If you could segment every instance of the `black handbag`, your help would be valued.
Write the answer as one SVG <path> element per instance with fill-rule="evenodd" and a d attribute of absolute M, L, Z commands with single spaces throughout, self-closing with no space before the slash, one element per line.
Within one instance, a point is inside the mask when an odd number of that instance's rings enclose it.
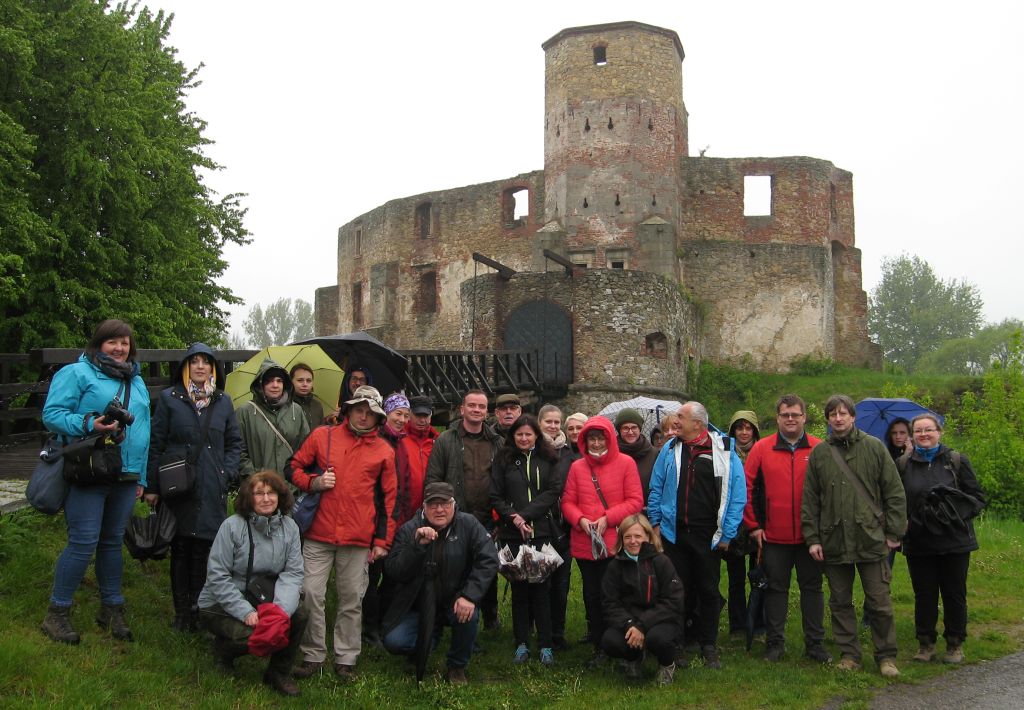
<path fill-rule="evenodd" d="M 110 484 L 118 481 L 122 473 L 121 447 L 107 433 L 97 433 L 76 440 L 65 445 L 62 451 L 64 479 L 70 484 L 84 486 Z"/>
<path fill-rule="evenodd" d="M 40 453 L 39 460 L 34 469 L 26 489 L 26 498 L 32 507 L 45 514 L 52 515 L 60 511 L 68 494 L 69 486 L 63 475 L 63 467 L 62 448 L 57 437 L 53 435 L 48 439 L 44 448 Z"/>
<path fill-rule="evenodd" d="M 206 409 L 198 443 L 194 449 L 190 448 L 188 455 L 184 456 L 165 454 L 161 457 L 158 469 L 159 492 L 161 497 L 168 498 L 176 498 L 192 492 L 195 486 L 198 473 L 196 464 L 207 438 L 212 417 L 212 407 L 216 404 L 212 401 Z"/>
<path fill-rule="evenodd" d="M 277 575 L 257 574 L 252 573 L 254 553 L 254 544 L 251 524 L 247 519 L 247 528 L 249 539 L 249 552 L 244 591 L 244 597 L 257 609 L 261 604 L 274 602 L 274 598 Z"/>

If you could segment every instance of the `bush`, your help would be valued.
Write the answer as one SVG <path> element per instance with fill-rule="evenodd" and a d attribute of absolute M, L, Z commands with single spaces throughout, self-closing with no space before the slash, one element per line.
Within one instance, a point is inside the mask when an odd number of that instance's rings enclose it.
<path fill-rule="evenodd" d="M 805 355 L 791 361 L 790 366 L 790 370 L 794 375 L 811 376 L 817 376 L 835 373 L 838 367 L 836 363 L 830 358 L 816 358 L 810 355 Z"/>

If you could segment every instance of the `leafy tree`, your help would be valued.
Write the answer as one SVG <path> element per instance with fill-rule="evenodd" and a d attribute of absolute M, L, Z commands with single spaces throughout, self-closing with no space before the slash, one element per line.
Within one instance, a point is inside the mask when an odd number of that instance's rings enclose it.
<path fill-rule="evenodd" d="M 238 194 L 216 199 L 200 174 L 220 167 L 203 154 L 205 123 L 185 107 L 185 96 L 196 84 L 197 70 L 186 70 L 166 43 L 172 18 L 132 6 L 91 1 L 2 0 L 0 8 L 0 218 L 0 351 L 20 351 L 37 346 L 79 346 L 101 319 L 117 316 L 132 323 L 145 346 L 174 347 L 193 340 L 214 340 L 225 328 L 227 315 L 218 304 L 240 303 L 230 290 L 217 284 L 227 265 L 220 255 L 225 243 L 248 243 Z"/>
<path fill-rule="evenodd" d="M 944 342 L 934 350 L 923 355 L 918 362 L 918 370 L 923 373 L 980 375 L 987 371 L 992 365 L 997 363 L 1005 367 L 1009 363 L 1010 345 L 1013 334 L 1024 329 L 1024 322 L 1016 319 L 1007 319 L 998 324 L 990 324 L 983 327 L 971 338 L 958 338 Z"/>
<path fill-rule="evenodd" d="M 882 278 L 870 297 L 868 322 L 870 333 L 882 348 L 885 359 L 912 373 L 921 357 L 950 339 L 974 336 L 981 324 L 982 300 L 976 286 L 965 281 L 944 281 L 938 278 L 928 263 L 917 256 L 902 255 L 894 259 L 884 259 L 882 266 Z"/>
<path fill-rule="evenodd" d="M 254 347 L 260 349 L 273 345 L 282 345 L 292 341 L 310 338 L 314 335 L 313 328 L 314 322 L 313 309 L 310 303 L 301 299 L 280 298 L 263 309 L 258 303 L 252 307 L 243 326 L 247 337 Z"/>
<path fill-rule="evenodd" d="M 1024 514 L 1024 348 L 1018 331 L 1010 340 L 1005 364 L 997 363 L 985 374 L 982 394 L 978 396 L 971 392 L 964 393 L 961 410 L 952 422 L 955 444 L 969 456 L 982 486 L 989 497 L 991 510 L 1018 517 Z"/>

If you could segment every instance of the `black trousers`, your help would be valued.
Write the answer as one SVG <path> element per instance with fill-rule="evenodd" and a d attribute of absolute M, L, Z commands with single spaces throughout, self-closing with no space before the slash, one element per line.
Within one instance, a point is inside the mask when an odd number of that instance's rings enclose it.
<path fill-rule="evenodd" d="M 905 555 L 915 596 L 915 625 L 917 638 L 922 643 L 934 644 L 937 638 L 936 627 L 938 619 L 938 602 L 941 595 L 943 609 L 944 637 L 948 645 L 961 645 L 967 636 L 967 581 L 970 552 L 952 554 L 934 555 Z"/>
<path fill-rule="evenodd" d="M 200 593 L 206 581 L 207 563 L 213 541 L 183 535 L 174 537 L 171 545 L 170 576 L 172 595 L 176 614 L 182 614 L 197 610 L 196 604 Z"/>
<path fill-rule="evenodd" d="M 590 630 L 592 642 L 596 650 L 600 649 L 605 629 L 602 602 L 602 584 L 604 575 L 612 558 L 597 560 L 576 559 L 581 572 L 583 592 L 583 599 Z"/>
<path fill-rule="evenodd" d="M 565 533 L 560 539 L 552 540 L 552 546 L 564 561 L 552 574 L 549 580 L 550 584 L 550 601 L 552 638 L 564 639 L 565 635 L 567 605 L 570 587 L 572 560 L 570 553 L 569 534 Z"/>
<path fill-rule="evenodd" d="M 788 613 L 788 596 L 794 566 L 800 593 L 800 605 L 805 648 L 823 642 L 825 633 L 823 621 L 824 615 L 823 569 L 821 564 L 812 560 L 805 544 L 784 544 L 764 543 L 763 562 L 768 581 L 768 588 L 765 595 L 765 612 L 766 638 L 769 643 L 784 643 L 786 622 Z"/>
<path fill-rule="evenodd" d="M 644 649 L 657 657 L 659 665 L 667 666 L 673 663 L 676 655 L 676 641 L 682 632 L 679 625 L 672 623 L 658 624 L 648 630 L 645 636 L 643 649 L 630 648 L 625 642 L 625 631 L 610 628 L 606 629 L 602 637 L 601 647 L 608 656 L 634 661 L 640 658 Z"/>
<path fill-rule="evenodd" d="M 674 544 L 662 537 L 665 553 L 673 563 L 684 587 L 686 616 L 695 618 L 692 627 L 685 632 L 691 636 L 702 646 L 717 644 L 719 616 L 721 609 L 721 597 L 719 589 L 722 553 L 711 548 L 711 535 L 696 533 L 677 533 L 677 540 Z"/>
<path fill-rule="evenodd" d="M 723 556 L 727 572 L 728 586 L 728 597 L 727 606 L 730 632 L 746 630 L 747 603 L 746 585 L 747 579 L 747 562 L 748 558 L 752 560 L 752 556 L 734 554 L 730 552 Z"/>
<path fill-rule="evenodd" d="M 199 620 L 203 627 L 213 634 L 218 647 L 237 656 L 246 655 L 248 651 L 248 639 L 254 629 L 226 613 L 218 604 L 212 607 L 200 609 Z M 283 675 L 290 675 L 298 653 L 300 644 L 308 621 L 308 614 L 301 599 L 297 609 L 291 617 L 288 646 L 271 654 L 268 670 Z"/>

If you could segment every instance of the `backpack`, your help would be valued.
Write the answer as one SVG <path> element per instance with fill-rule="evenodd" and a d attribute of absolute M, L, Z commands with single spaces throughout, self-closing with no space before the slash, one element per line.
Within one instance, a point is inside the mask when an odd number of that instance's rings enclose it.
<path fill-rule="evenodd" d="M 961 456 L 960 452 L 947 449 L 944 455 L 945 463 L 945 467 L 950 469 L 953 473 L 954 483 L 955 487 L 959 489 L 959 475 L 961 467 Z M 901 478 L 905 477 L 906 468 L 913 451 L 902 454 L 896 463 Z"/>

